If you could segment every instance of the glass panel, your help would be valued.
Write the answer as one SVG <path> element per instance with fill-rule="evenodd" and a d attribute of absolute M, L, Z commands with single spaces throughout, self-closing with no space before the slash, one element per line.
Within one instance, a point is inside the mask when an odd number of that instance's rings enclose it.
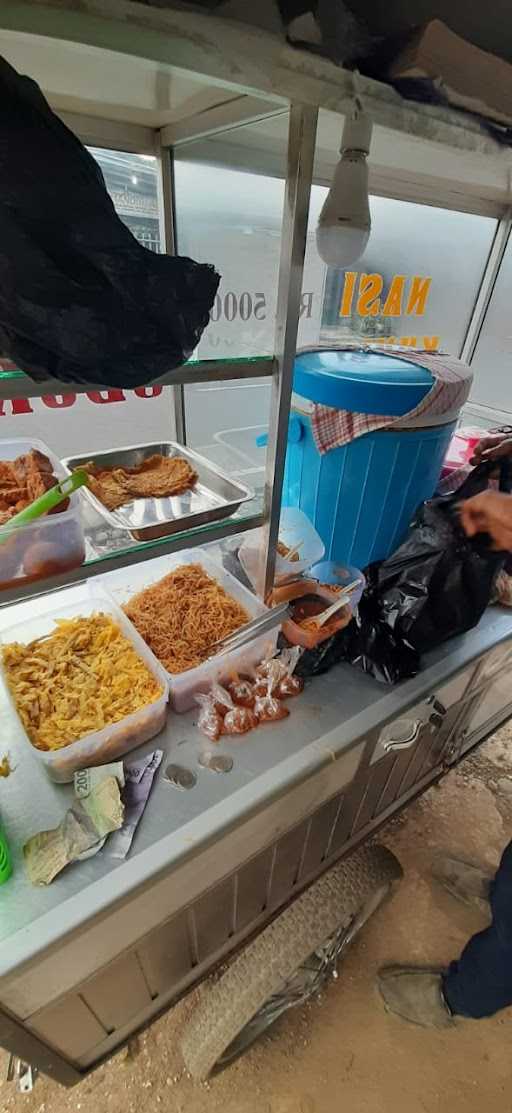
<path fill-rule="evenodd" d="M 175 159 L 175 178 L 177 238 L 179 253 L 214 265 L 221 275 L 221 283 L 211 315 L 211 323 L 204 333 L 195 355 L 202 359 L 236 356 L 272 354 L 274 344 L 274 326 L 280 246 L 281 219 L 284 195 L 283 180 Z"/>
<path fill-rule="evenodd" d="M 304 288 L 308 280 L 313 287 L 312 303 L 318 296 L 322 302 L 321 316 L 315 339 L 311 337 L 315 312 L 309 320 L 303 314 L 299 327 L 299 346 L 317 342 L 339 344 L 347 340 L 402 343 L 417 347 L 441 347 L 455 354 L 460 353 L 495 231 L 497 222 L 490 218 L 380 197 L 371 197 L 372 229 L 367 249 L 361 259 L 348 270 L 324 267 L 323 292 L 319 280 L 320 263 L 316 249 L 314 231 L 326 190 L 322 187 L 313 187 L 309 226 Z"/>
<path fill-rule="evenodd" d="M 510 319 L 510 292 L 512 288 L 512 241 L 509 240 L 488 309 L 472 362 L 475 376 L 471 398 L 471 402 L 501 413 L 509 422 L 512 411 L 512 380 L 510 374 L 512 351 L 512 327 Z M 493 421 L 492 412 L 488 420 Z"/>
<path fill-rule="evenodd" d="M 381 197 L 371 197 L 372 232 L 365 255 L 349 270 L 327 268 L 317 254 L 315 235 L 316 223 L 327 192 L 325 187 L 314 185 L 312 191 L 298 344 L 341 343 L 349 338 L 401 342 L 420 347 L 441 346 L 455 353 L 460 352 L 496 228 L 495 219 Z M 222 276 L 210 326 L 205 331 L 196 355 L 203 357 L 272 353 L 273 347 L 284 182 L 280 179 L 180 160 L 175 165 L 177 224 L 179 251 L 215 264 Z"/>
<path fill-rule="evenodd" d="M 317 252 L 315 229 L 327 191 L 324 186 L 312 186 L 298 342 L 299 346 L 341 344 L 349 340 L 403 343 L 416 347 L 442 347 L 459 354 L 497 225 L 494 219 L 380 197 L 371 197 L 373 227 L 368 247 L 362 259 L 348 271 L 326 267 Z M 178 159 L 175 164 L 178 251 L 215 265 L 223 276 L 209 324 L 195 354 L 200 358 L 246 356 L 273 351 L 284 184 L 282 179 Z M 226 432 L 232 437 L 267 420 L 269 383 L 186 387 L 186 418 L 189 442 L 202 450 Z"/>
<path fill-rule="evenodd" d="M 104 560 L 113 554 L 148 552 L 148 556 L 159 556 L 159 550 L 169 542 L 169 536 L 145 542 L 133 540 L 130 534 L 113 528 L 91 508 L 87 506 L 83 515 L 85 532 L 86 552 L 85 564 L 90 565 Z M 224 522 L 232 527 L 234 523 L 240 523 L 241 529 L 244 523 L 262 512 L 263 502 L 260 494 L 243 504 L 236 513 Z M 182 539 L 184 543 L 198 543 L 212 531 L 212 525 L 203 525 L 173 535 L 173 539 Z M 223 526 L 221 522 L 216 522 L 213 527 Z"/>
<path fill-rule="evenodd" d="M 123 534 L 110 528 L 99 516 L 87 509 L 84 516 L 86 556 L 83 566 L 76 569 L 76 583 L 84 578 L 83 569 L 95 565 L 102 565 L 102 573 L 111 570 L 108 561 L 109 557 L 129 554 L 144 553 L 148 559 L 160 556 L 170 538 L 162 538 L 143 543 L 130 540 L 130 534 Z M 238 512 L 225 522 L 229 529 L 229 534 L 214 541 L 208 541 L 213 528 L 208 525 L 202 526 L 174 535 L 173 540 L 180 541 L 182 549 L 197 544 L 212 550 L 212 554 L 222 561 L 222 555 L 237 550 L 241 540 L 246 535 L 246 525 L 249 529 L 261 525 L 256 517 L 262 513 L 262 499 L 258 497 L 247 503 L 243 504 Z M 38 582 L 34 581 L 25 585 L 13 580 L 8 590 L 17 589 L 15 594 L 7 601 L 4 592 L 0 591 L 0 609 L 22 599 L 38 593 Z M 241 580 L 242 574 L 236 560 L 230 563 L 230 572 Z M 238 527 L 243 532 L 237 533 Z"/>
<path fill-rule="evenodd" d="M 271 389 L 270 380 L 256 379 L 251 381 L 238 381 L 192 385 L 185 387 L 187 443 L 225 472 L 251 489 L 262 499 L 265 475 L 266 438 L 269 422 Z"/>
<path fill-rule="evenodd" d="M 284 191 L 284 180 L 188 162 L 175 160 L 175 179 L 178 251 L 201 261 L 213 263 L 222 276 L 209 327 L 205 331 L 195 354 L 200 359 L 244 357 L 273 353 L 281 226 Z M 264 480 L 265 447 L 256 443 L 269 427 L 270 384 L 268 380 L 256 379 L 252 381 L 190 385 L 185 388 L 187 442 L 222 468 L 261 493 Z"/>
<path fill-rule="evenodd" d="M 106 187 L 113 201 L 116 211 L 135 237 L 146 247 L 156 252 L 161 251 L 157 194 L 157 165 L 155 157 L 115 151 L 92 147 L 88 149 L 100 166 L 105 180 Z"/>

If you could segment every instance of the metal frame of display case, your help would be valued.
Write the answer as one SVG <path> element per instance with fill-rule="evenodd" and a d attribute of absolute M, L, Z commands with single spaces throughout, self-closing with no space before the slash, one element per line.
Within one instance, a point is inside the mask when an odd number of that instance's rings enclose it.
<path fill-rule="evenodd" d="M 27 586 L 4 590 L 0 602 L 4 605 L 34 594 L 79 582 L 86 577 L 141 561 L 148 555 L 171 553 L 187 546 L 195 536 L 203 543 L 262 525 L 266 527 L 265 550 L 260 579 L 260 594 L 265 598 L 273 584 L 287 438 L 287 431 L 297 338 L 311 186 L 312 182 L 318 108 L 293 104 L 290 109 L 285 194 L 282 224 L 274 357 L 222 360 L 192 361 L 158 380 L 159 385 L 173 385 L 177 441 L 186 443 L 184 384 L 271 377 L 271 402 L 268 446 L 266 458 L 263 513 L 192 531 L 188 531 L 123 553 L 115 553 L 101 560 Z M 159 184 L 158 191 L 164 247 L 167 253 L 174 254 L 177 248 L 174 182 L 172 170 L 172 148 L 161 144 L 159 150 Z M 28 384 L 26 375 L 19 372 L 0 376 L 0 398 L 26 397 L 27 387 L 33 397 L 70 390 L 70 385 L 53 380 Z M 74 392 L 82 393 L 95 387 L 70 384 Z"/>
<path fill-rule="evenodd" d="M 252 759 L 242 748 L 237 763 L 238 788 L 224 798 L 218 782 L 203 782 L 201 799 L 181 843 L 165 809 L 148 808 L 144 830 L 155 835 L 147 848 L 118 870 L 94 880 L 94 891 L 69 892 L 54 912 L 60 938 L 50 935 L 47 912 L 45 938 L 25 932 L 11 974 L 4 979 L 0 1012 L 3 1045 L 62 1083 L 72 1084 L 187 991 L 317 877 L 439 777 L 511 713 L 510 693 L 499 688 L 512 660 L 511 615 L 486 615 L 479 629 L 454 646 L 436 651 L 423 672 L 391 691 L 381 690 L 355 669 L 345 690 L 333 674 L 317 679 L 313 691 L 304 691 L 291 746 L 278 724 L 270 742 L 271 758 L 266 765 L 264 738 Z M 3 0 L 0 27 L 11 33 L 42 35 L 159 61 L 182 72 L 206 75 L 219 90 L 219 101 L 188 118 L 159 128 L 64 113 L 65 120 L 87 143 L 157 153 L 159 160 L 159 202 L 163 243 L 170 254 L 176 249 L 172 155 L 188 141 L 289 112 L 286 188 L 282 225 L 274 356 L 257 359 L 193 361 L 158 381 L 173 386 L 178 438 L 186 441 L 184 384 L 265 377 L 271 379 L 271 415 L 262 512 L 126 549 L 58 577 L 1 593 L 4 604 L 186 547 L 264 525 L 266 534 L 260 589 L 264 594 L 273 580 L 313 164 L 319 107 L 343 114 L 353 94 L 356 78 L 334 65 L 213 17 L 182 10 L 170 13 L 126 0 Z M 474 121 L 439 108 L 404 103 L 393 90 L 374 82 L 356 79 L 373 119 L 402 136 L 408 133 L 459 152 L 477 152 L 493 160 L 507 183 L 511 160 Z M 469 210 L 495 214 L 499 223 L 465 343 L 469 357 L 474 349 L 510 233 L 507 184 L 472 204 Z M 101 995 L 97 1016 L 91 1003 L 89 1021 L 103 1030 L 102 1042 L 75 1054 L 63 1052 L 77 1013 Z M 0 374 L 0 400 L 60 392 L 71 386 L 53 381 L 37 385 L 17 372 Z M 24 795 L 36 802 L 51 790 L 39 791 L 38 772 L 30 754 L 26 766 L 8 786 L 19 823 Z M 111 1022 L 107 1015 L 120 982 L 130 997 L 130 976 L 138 984 L 145 969 L 145 990 L 134 1011 Z M 193 941 L 186 961 L 169 972 L 166 966 L 168 951 L 187 935 Z M 196 728 L 183 718 L 180 755 L 192 761 L 198 744 Z M 407 742 L 382 737 L 383 727 L 403 722 L 406 714 L 415 728 Z"/>

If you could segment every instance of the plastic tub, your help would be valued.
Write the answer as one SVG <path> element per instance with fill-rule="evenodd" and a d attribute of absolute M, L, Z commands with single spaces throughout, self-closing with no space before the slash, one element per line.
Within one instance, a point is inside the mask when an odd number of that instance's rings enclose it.
<path fill-rule="evenodd" d="M 180 566 L 197 563 L 245 608 L 250 618 L 256 617 L 266 612 L 268 608 L 233 576 L 216 563 L 201 549 L 183 551 L 175 556 L 165 556 L 111 573 L 102 578 L 103 589 L 109 593 L 121 607 L 136 593 L 153 584 Z M 194 697 L 197 692 L 207 692 L 215 681 L 227 681 L 234 671 L 244 673 L 260 662 L 268 652 L 275 650 L 279 628 L 255 638 L 253 642 L 231 653 L 212 658 L 203 664 L 180 674 L 164 673 L 168 677 L 172 707 L 178 714 L 197 707 Z"/>
<path fill-rule="evenodd" d="M 323 557 L 325 549 L 322 540 L 306 515 L 299 509 L 292 507 L 282 508 L 280 519 L 279 538 L 290 550 L 300 543 L 298 554 L 299 559 L 290 561 L 277 553 L 274 584 L 279 585 L 289 582 L 306 572 Z M 264 534 L 261 528 L 247 535 L 240 547 L 238 555 L 241 564 L 251 583 L 256 587 L 260 556 Z"/>
<path fill-rule="evenodd" d="M 0 591 L 12 585 L 13 581 L 25 583 L 72 569 L 81 565 L 85 556 L 84 536 L 81 520 L 79 495 L 74 492 L 66 510 L 46 516 L 19 528 L 0 548 Z M 28 453 L 33 448 L 48 456 L 57 479 L 65 478 L 67 473 L 60 461 L 45 444 L 37 439 L 19 439 L 0 440 L 0 460 L 13 460 L 20 455 Z"/>
<path fill-rule="evenodd" d="M 241 462 L 239 466 L 246 469 L 265 469 L 266 449 L 268 426 L 260 425 L 250 425 L 252 426 L 241 427 L 222 430 L 214 434 L 214 440 L 236 454 Z"/>
<path fill-rule="evenodd" d="M 454 432 L 444 459 L 441 475 L 441 479 L 445 478 L 453 472 L 463 467 L 469 463 L 479 442 L 489 434 L 485 428 L 469 427 L 460 427 Z"/>
<path fill-rule="evenodd" d="M 167 714 L 168 686 L 165 673 L 138 633 L 114 601 L 96 589 L 75 602 L 59 606 L 54 598 L 46 611 L 23 623 L 6 629 L 2 632 L 1 643 L 6 644 L 16 641 L 26 643 L 52 632 L 56 619 L 86 617 L 95 612 L 108 613 L 133 645 L 138 655 L 163 688 L 162 694 L 158 699 L 114 724 L 105 727 L 55 751 L 41 751 L 32 744 L 19 717 L 14 700 L 7 684 L 1 656 L 0 660 L 1 672 L 10 704 L 22 727 L 23 737 L 32 754 L 41 762 L 52 780 L 61 783 L 71 781 L 75 772 L 80 769 L 113 761 L 150 739 L 163 728 Z"/>
<path fill-rule="evenodd" d="M 434 493 L 458 414 L 457 408 L 433 416 L 428 408 L 408 426 L 408 415 L 431 390 L 434 381 L 430 371 L 386 353 L 359 351 L 318 350 L 299 352 L 295 360 L 292 408 L 289 422 L 287 451 L 283 489 L 283 505 L 299 508 L 305 512 L 324 541 L 326 558 L 363 568 L 372 561 L 384 559 L 399 545 L 419 504 Z M 402 419 L 401 423 L 386 429 L 375 430 L 321 454 L 314 438 L 312 419 L 315 405 L 324 405 L 336 410 Z M 451 393 L 445 403 L 452 407 Z"/>
<path fill-rule="evenodd" d="M 329 585 L 317 584 L 314 591 L 310 590 L 306 581 L 302 595 L 304 602 L 298 596 L 291 604 L 292 616 L 283 622 L 283 634 L 290 644 L 301 646 L 306 649 L 311 649 L 320 644 L 348 625 L 352 618 L 352 607 L 350 603 L 339 610 L 324 626 L 308 629 L 303 627 L 298 616 L 298 611 L 303 611 L 302 618 L 320 616 L 333 602 L 332 593 L 329 589 Z"/>
<path fill-rule="evenodd" d="M 357 587 L 350 592 L 350 604 L 353 611 L 360 601 L 366 585 L 366 580 L 362 572 L 353 566 L 343 565 L 334 561 L 323 561 L 311 568 L 311 573 L 323 586 L 328 585 L 345 588 L 356 581 L 360 581 Z"/>

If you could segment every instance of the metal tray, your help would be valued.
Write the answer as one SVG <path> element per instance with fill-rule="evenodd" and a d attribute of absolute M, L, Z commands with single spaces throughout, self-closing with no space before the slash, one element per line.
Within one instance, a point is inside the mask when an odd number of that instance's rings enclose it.
<path fill-rule="evenodd" d="M 113 450 L 68 457 L 62 461 L 68 472 L 91 461 L 106 466 L 138 466 L 151 455 L 158 454 L 168 457 L 179 455 L 186 459 L 199 475 L 194 487 L 180 495 L 162 498 L 138 498 L 111 512 L 87 489 L 82 489 L 82 494 L 94 507 L 99 514 L 114 528 L 127 531 L 137 540 L 148 540 L 158 538 L 228 517 L 235 513 L 239 506 L 253 497 L 253 492 L 247 487 L 231 478 L 203 457 L 188 448 L 173 442 L 168 441 L 157 443 L 134 445 Z"/>

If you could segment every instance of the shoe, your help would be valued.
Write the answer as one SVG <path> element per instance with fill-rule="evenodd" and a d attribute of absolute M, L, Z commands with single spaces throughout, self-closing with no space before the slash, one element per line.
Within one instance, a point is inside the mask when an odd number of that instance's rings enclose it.
<path fill-rule="evenodd" d="M 395 966 L 383 967 L 378 973 L 377 984 L 387 1010 L 410 1022 L 424 1027 L 442 1029 L 453 1025 L 454 1021 L 442 994 L 442 971 L 418 967 Z"/>
<path fill-rule="evenodd" d="M 440 855 L 433 863 L 431 873 L 433 878 L 457 899 L 467 905 L 477 908 L 481 911 L 489 913 L 490 891 L 492 876 L 476 865 L 445 855 Z"/>

